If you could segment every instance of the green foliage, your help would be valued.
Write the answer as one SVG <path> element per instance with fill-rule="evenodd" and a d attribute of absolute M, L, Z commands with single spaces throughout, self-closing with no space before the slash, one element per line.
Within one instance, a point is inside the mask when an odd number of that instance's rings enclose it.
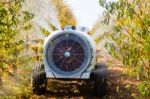
<path fill-rule="evenodd" d="M 149 96 L 150 93 L 149 88 L 149 83 L 147 82 L 142 82 L 144 83 L 140 83 L 138 86 L 138 90 L 141 94 L 143 96 Z"/>
<path fill-rule="evenodd" d="M 55 5 L 58 12 L 58 18 L 61 24 L 62 28 L 65 28 L 63 27 L 67 25 L 71 25 L 75 26 L 76 24 L 76 20 L 72 12 L 67 4 L 65 4 L 63 0 L 53 0 Z"/>
<path fill-rule="evenodd" d="M 22 0 L 16 0 L 10 1 L 6 0 L 2 0 L 1 2 L 0 0 L 0 52 L 1 50 L 0 57 L 0 67 L 3 71 L 7 71 L 7 72 L 9 71 L 4 69 L 6 68 L 10 68 L 12 66 L 17 66 L 17 60 L 16 60 L 18 55 L 23 48 L 24 48 L 23 43 L 24 43 L 23 40 L 18 38 L 20 35 L 22 31 L 26 30 L 31 28 L 31 25 L 28 23 L 27 22 L 33 18 L 33 15 L 27 12 L 25 12 L 21 11 L 21 6 Z"/>
<path fill-rule="evenodd" d="M 106 0 L 100 0 L 100 5 L 105 8 L 104 15 L 105 19 L 101 22 L 108 27 L 111 27 L 111 30 L 104 33 L 108 35 L 104 36 L 108 39 L 109 37 L 110 41 L 108 42 L 106 42 L 105 46 L 108 50 L 109 53 L 116 58 L 117 58 L 122 61 L 123 64 L 127 66 L 132 67 L 135 73 L 138 80 L 142 78 L 148 79 L 150 82 L 150 29 L 149 31 L 150 27 L 150 10 L 149 5 L 150 7 L 150 1 L 148 0 L 120 0 L 117 2 L 106 2 Z M 142 86 L 145 88 L 147 88 L 147 86 Z"/>
<path fill-rule="evenodd" d="M 32 20 L 35 16 L 32 14 L 26 11 L 22 11 L 22 6 L 23 0 L 0 0 L 0 53 L 0 84 L 4 86 L 4 88 L 6 87 L 5 82 L 7 82 L 11 87 L 8 92 L 1 92 L 4 93 L 4 98 L 15 98 L 13 99 L 19 98 L 17 99 L 25 98 L 29 98 L 32 93 L 31 92 L 30 85 L 30 81 L 28 77 L 30 75 L 31 65 L 28 64 L 36 61 L 42 61 L 42 46 L 38 46 L 43 44 L 43 40 L 36 40 L 32 41 L 31 44 L 25 44 L 28 43 L 30 34 L 23 34 L 25 33 L 32 28 L 31 22 Z M 55 3 L 54 3 L 57 9 L 60 22 L 62 25 L 62 27 L 69 24 L 70 25 L 75 25 L 76 21 L 71 11 L 67 5 L 61 0 L 54 0 Z M 18 74 L 17 79 L 12 78 L 12 79 L 7 81 L 3 80 L 3 82 L 1 78 L 6 73 L 12 76 L 16 76 L 16 74 Z M 27 55 L 23 56 L 22 58 L 21 53 L 26 51 L 29 52 L 31 51 L 31 53 L 36 52 L 33 54 L 40 54 L 40 55 L 28 57 Z M 41 27 L 39 28 L 43 31 L 41 32 L 47 36 L 50 34 L 48 32 Z M 55 26 L 51 26 L 53 30 L 57 30 Z M 30 68 L 28 70 L 24 69 L 26 68 Z M 9 94 L 11 96 L 6 96 Z M 0 96 L 1 98 L 1 94 L 0 92 Z M 0 91 L 2 91 L 1 88 Z M 6 76 L 9 77 L 11 76 Z"/>
<path fill-rule="evenodd" d="M 112 27 L 112 31 L 109 32 L 107 36 L 107 38 L 109 38 L 113 41 L 111 42 L 107 42 L 105 47 L 109 49 L 109 53 L 113 55 L 115 57 L 121 60 L 122 60 L 123 64 L 126 65 L 131 66 L 136 69 L 137 69 L 137 72 L 141 73 L 145 71 L 150 69 L 149 65 L 150 63 L 150 38 L 149 27 L 150 29 L 149 23 L 149 19 L 150 17 L 148 13 L 150 11 L 148 7 L 145 6 L 150 4 L 146 2 L 147 0 L 143 2 L 142 0 L 135 0 L 129 3 L 129 2 L 125 0 L 121 0 L 117 2 L 113 2 L 109 3 L 104 2 L 104 0 L 100 0 L 100 4 L 104 7 L 106 8 L 106 10 L 104 14 L 106 17 L 104 21 L 102 22 L 105 24 Z M 113 21 L 113 24 L 109 24 L 112 23 Z"/>

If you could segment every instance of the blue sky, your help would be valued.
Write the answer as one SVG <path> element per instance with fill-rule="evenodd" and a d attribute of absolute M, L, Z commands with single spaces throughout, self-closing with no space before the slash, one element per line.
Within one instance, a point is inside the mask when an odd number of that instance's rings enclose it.
<path fill-rule="evenodd" d="M 102 16 L 103 9 L 99 4 L 99 0 L 64 0 L 70 7 L 72 10 L 77 20 L 79 26 L 85 26 L 89 28 L 90 30 L 94 24 L 98 19 L 99 18 Z"/>

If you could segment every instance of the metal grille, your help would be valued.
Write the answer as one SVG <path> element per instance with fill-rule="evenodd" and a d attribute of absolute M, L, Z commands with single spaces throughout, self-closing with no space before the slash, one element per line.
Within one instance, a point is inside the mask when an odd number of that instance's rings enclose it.
<path fill-rule="evenodd" d="M 59 69 L 64 71 L 67 72 L 75 71 L 75 70 L 79 69 L 82 64 L 84 60 L 84 50 L 82 46 L 75 40 L 67 39 L 68 40 L 64 40 L 58 43 L 55 47 L 52 53 L 53 53 L 52 56 L 53 61 L 54 63 Z"/>

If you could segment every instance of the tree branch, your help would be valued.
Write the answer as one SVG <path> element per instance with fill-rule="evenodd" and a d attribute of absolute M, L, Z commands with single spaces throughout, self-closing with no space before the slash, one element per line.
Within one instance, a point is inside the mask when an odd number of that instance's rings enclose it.
<path fill-rule="evenodd" d="M 2 71 L 7 72 L 10 76 L 14 76 L 12 73 L 7 70 L 8 69 L 1 66 L 0 67 L 2 70 Z M 7 63 L 5 64 L 10 65 L 17 66 L 15 64 L 11 64 L 8 62 L 2 59 L 0 59 L 0 62 Z"/>
<path fill-rule="evenodd" d="M 9 75 L 13 77 L 14 75 L 10 72 L 7 70 L 8 69 L 1 66 L 0 68 L 1 68 L 3 72 L 7 72 Z"/>

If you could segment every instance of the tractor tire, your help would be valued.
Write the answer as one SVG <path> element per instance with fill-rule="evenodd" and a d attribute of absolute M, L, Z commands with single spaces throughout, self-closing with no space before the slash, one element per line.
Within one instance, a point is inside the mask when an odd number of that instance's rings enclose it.
<path fill-rule="evenodd" d="M 105 96 L 107 91 L 107 69 L 106 65 L 102 64 L 98 64 L 94 67 L 96 68 L 92 71 L 91 76 L 91 78 L 94 82 L 94 90 L 93 94 L 96 96 L 101 97 Z"/>
<path fill-rule="evenodd" d="M 44 69 L 44 65 L 42 64 L 38 64 L 36 65 L 32 68 L 31 81 L 32 90 L 33 94 L 35 94 L 40 95 L 45 93 L 47 84 L 46 74 Z"/>

